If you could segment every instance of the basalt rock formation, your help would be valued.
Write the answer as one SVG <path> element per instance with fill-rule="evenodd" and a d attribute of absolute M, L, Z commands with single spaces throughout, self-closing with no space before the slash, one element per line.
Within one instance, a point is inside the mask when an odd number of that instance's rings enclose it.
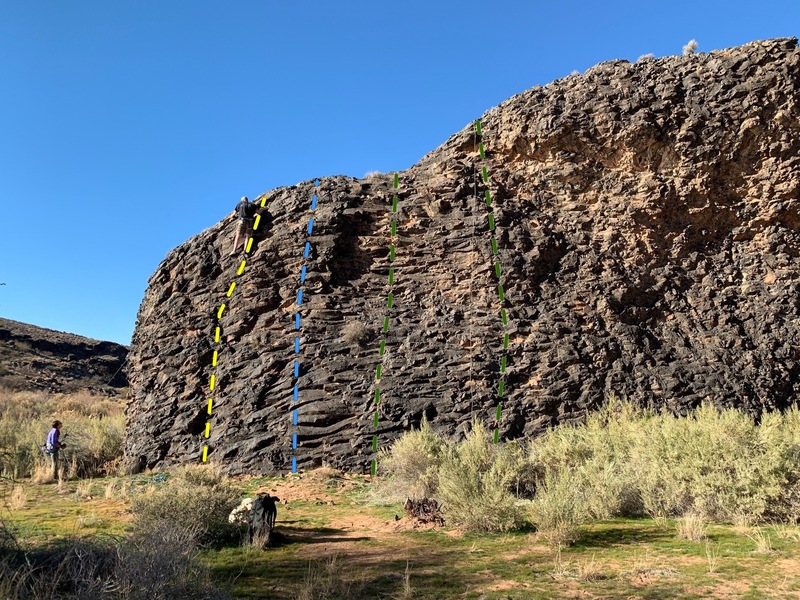
<path fill-rule="evenodd" d="M 393 175 L 323 178 L 264 193 L 266 208 L 243 274 L 237 275 L 242 256 L 229 256 L 236 225 L 233 214 L 170 252 L 151 279 L 139 313 L 129 359 L 131 385 L 126 452 L 133 469 L 200 460 L 203 452 L 230 472 L 286 473 L 294 456 L 300 469 L 324 463 L 360 472 L 369 467 L 374 432 L 381 448 L 427 415 L 434 428 L 458 437 L 474 416 L 493 426 L 501 374 L 506 388 L 498 428 L 503 439 L 535 435 L 557 423 L 578 421 L 612 394 L 679 413 L 704 401 L 758 412 L 793 404 L 800 389 L 800 108 L 800 54 L 796 39 L 777 39 L 704 54 L 607 63 L 514 96 L 481 117 L 485 159 L 481 159 L 472 123 L 398 177 L 396 259 L 390 263 Z M 501 306 L 488 221 L 492 211 L 506 298 Z M 385 336 L 378 428 L 373 421 L 379 343 Z M 509 333 L 507 371 L 500 374 L 504 331 Z M 393 306 L 387 310 L 389 264 L 394 265 Z M 314 191 L 318 194 L 312 234 L 307 228 Z M 299 359 L 298 402 L 293 399 L 295 357 Z M 301 328 L 296 330 L 297 294 L 302 287 Z M 490 210 L 483 199 L 486 187 L 494 199 Z M 384 337 L 384 316 L 391 320 Z"/>
<path fill-rule="evenodd" d="M 44 391 L 54 393 L 66 393 L 84 389 L 107 395 L 116 395 L 128 385 L 123 368 L 128 351 L 126 347 L 112 342 L 100 341 L 0 318 L 0 386 L 12 390 Z"/>

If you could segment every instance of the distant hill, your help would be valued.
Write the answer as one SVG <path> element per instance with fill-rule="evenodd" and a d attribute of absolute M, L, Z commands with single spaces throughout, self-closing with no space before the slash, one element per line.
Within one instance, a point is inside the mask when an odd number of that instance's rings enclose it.
<path fill-rule="evenodd" d="M 127 347 L 111 342 L 95 340 L 72 334 L 60 332 L 10 320 L 0 318 L 0 386 L 16 390 L 41 390 L 56 393 L 65 393 L 83 389 L 113 395 L 129 384 L 122 368 L 126 360 L 128 351 Z"/>

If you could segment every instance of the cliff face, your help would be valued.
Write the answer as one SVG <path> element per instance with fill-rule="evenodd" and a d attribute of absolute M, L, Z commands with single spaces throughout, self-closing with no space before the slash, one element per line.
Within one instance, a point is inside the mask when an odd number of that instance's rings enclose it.
<path fill-rule="evenodd" d="M 299 468 L 324 463 L 362 471 L 371 460 L 373 432 L 382 446 L 427 415 L 435 427 L 458 436 L 473 415 L 493 424 L 501 375 L 506 385 L 499 431 L 503 439 L 537 434 L 552 424 L 577 420 L 611 394 L 679 412 L 704 400 L 758 411 L 794 403 L 800 386 L 800 120 L 800 55 L 796 39 L 780 39 L 704 54 L 627 63 L 611 62 L 515 96 L 481 117 L 485 159 L 480 158 L 471 124 L 399 177 L 393 307 L 387 308 L 393 176 L 327 178 L 265 193 L 267 209 L 241 276 L 241 257 L 228 257 L 236 225 L 231 216 L 172 251 L 153 275 L 141 306 L 129 358 L 128 457 L 133 467 L 154 467 L 200 459 L 203 451 L 231 472 L 286 472 L 295 456 Z M 505 299 L 501 305 L 484 193 L 489 188 Z M 379 427 L 374 429 L 375 368 L 384 336 Z M 300 354 L 295 354 L 297 294 L 302 287 Z M 293 399 L 295 357 L 300 361 L 298 402 Z M 312 234 L 307 228 L 314 191 L 318 194 Z M 382 334 L 385 314 L 392 317 L 387 335 Z M 501 374 L 500 359 L 505 352 L 509 367 Z M 210 396 L 215 397 L 212 417 L 206 413 Z"/>

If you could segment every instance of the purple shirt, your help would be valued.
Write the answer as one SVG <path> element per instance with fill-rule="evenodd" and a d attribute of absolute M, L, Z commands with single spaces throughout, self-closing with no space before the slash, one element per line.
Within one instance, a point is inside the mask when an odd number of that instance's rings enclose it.
<path fill-rule="evenodd" d="M 57 428 L 53 428 L 49 433 L 47 439 L 47 446 L 56 449 L 60 447 L 59 441 L 59 437 L 60 433 Z"/>

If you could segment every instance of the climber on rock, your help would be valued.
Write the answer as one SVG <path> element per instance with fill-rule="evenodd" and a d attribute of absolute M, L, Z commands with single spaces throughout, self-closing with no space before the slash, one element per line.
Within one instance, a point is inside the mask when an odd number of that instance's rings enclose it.
<path fill-rule="evenodd" d="M 230 255 L 236 254 L 239 243 L 240 237 L 243 237 L 242 249 L 245 249 L 252 234 L 254 222 L 254 218 L 258 207 L 254 202 L 250 202 L 246 196 L 243 196 L 235 209 L 235 213 L 238 218 L 238 225 L 234 243 L 233 249 Z"/>

